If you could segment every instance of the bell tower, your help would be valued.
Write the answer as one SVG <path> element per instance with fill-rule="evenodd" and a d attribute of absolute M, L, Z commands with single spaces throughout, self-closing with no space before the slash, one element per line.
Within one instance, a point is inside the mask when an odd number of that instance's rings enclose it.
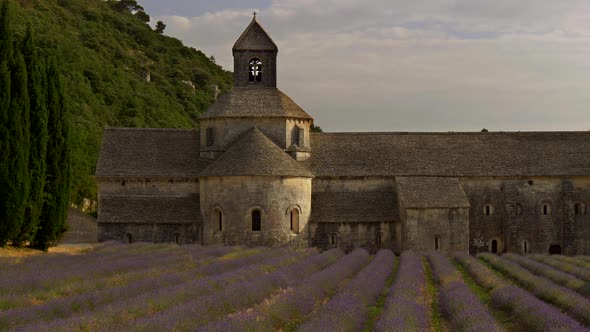
<path fill-rule="evenodd" d="M 256 20 L 256 13 L 255 13 L 251 22 L 235 43 L 232 49 L 234 60 L 234 71 L 235 87 L 242 87 L 255 86 L 260 87 L 276 87 L 276 64 L 278 49 L 276 45 L 268 34 Z"/>

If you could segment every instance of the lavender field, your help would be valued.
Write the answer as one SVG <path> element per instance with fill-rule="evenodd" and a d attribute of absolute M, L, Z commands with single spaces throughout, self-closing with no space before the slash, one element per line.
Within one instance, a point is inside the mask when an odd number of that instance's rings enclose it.
<path fill-rule="evenodd" d="M 46 255 L 0 256 L 0 331 L 326 331 L 590 331 L 590 293 L 588 260 L 580 257 L 534 255 L 530 256 L 481 254 L 476 258 L 463 253 L 446 255 L 436 252 L 421 253 L 407 252 L 398 257 L 386 249 L 371 255 L 362 248 L 345 255 L 339 248 L 328 251 L 233 247 L 215 247 L 138 244 L 127 245 L 108 243 L 74 254 L 57 253 Z"/>

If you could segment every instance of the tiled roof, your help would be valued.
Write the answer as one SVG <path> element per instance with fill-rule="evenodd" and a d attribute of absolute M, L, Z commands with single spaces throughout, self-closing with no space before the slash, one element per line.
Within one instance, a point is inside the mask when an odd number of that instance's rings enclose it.
<path fill-rule="evenodd" d="M 234 51 L 239 50 L 271 51 L 279 51 L 275 43 L 261 25 L 254 18 L 237 40 L 232 48 Z"/>
<path fill-rule="evenodd" d="M 486 176 L 590 176 L 590 132 L 480 132 L 476 133 L 311 133 L 311 158 L 303 163 L 317 176 L 440 176 L 461 177 Z"/>
<path fill-rule="evenodd" d="M 227 117 L 285 117 L 307 119 L 313 119 L 290 98 L 278 89 L 274 87 L 248 86 L 250 87 L 235 87 L 230 91 L 219 98 L 200 118 Z"/>
<path fill-rule="evenodd" d="M 438 177 L 395 177 L 397 192 L 399 198 L 405 208 L 455 208 L 459 207 L 468 208 L 470 205 L 458 178 Z"/>
<path fill-rule="evenodd" d="M 178 197 L 162 196 L 106 196 L 102 195 L 100 199 L 100 212 L 98 220 L 99 223 L 143 223 L 150 224 L 157 223 L 180 224 L 203 222 L 200 211 L 200 202 L 199 195 L 183 196 Z"/>
<path fill-rule="evenodd" d="M 312 203 L 311 222 L 331 222 L 335 223 L 344 222 L 384 222 L 399 221 L 399 217 L 397 207 L 396 194 L 392 192 L 316 192 L 312 193 Z"/>
<path fill-rule="evenodd" d="M 313 174 L 306 169 L 281 149 L 260 131 L 256 128 L 252 128 L 242 135 L 220 156 L 199 175 L 200 177 L 215 176 L 279 176 L 302 177 L 313 177 Z"/>
<path fill-rule="evenodd" d="M 199 132 L 192 130 L 158 129 L 112 128 L 107 128 L 104 132 L 102 145 L 95 175 L 99 178 L 167 177 L 174 178 L 196 178 L 199 172 L 203 170 L 211 161 L 199 158 Z"/>

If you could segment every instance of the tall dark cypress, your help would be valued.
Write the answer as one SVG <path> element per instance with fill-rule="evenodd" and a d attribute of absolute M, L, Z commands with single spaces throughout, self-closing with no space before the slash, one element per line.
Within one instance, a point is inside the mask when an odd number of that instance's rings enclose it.
<path fill-rule="evenodd" d="M 61 234 L 66 230 L 66 221 L 68 208 L 71 177 L 70 146 L 69 141 L 69 123 L 65 105 L 63 89 L 60 82 L 59 74 L 54 61 L 51 61 L 47 71 L 47 108 L 49 116 L 48 125 L 49 136 L 46 155 L 46 168 L 45 200 L 40 218 L 40 222 L 32 243 L 35 248 L 45 250 L 58 239 Z"/>
<path fill-rule="evenodd" d="M 46 157 L 48 137 L 48 114 L 46 104 L 45 92 L 46 88 L 46 77 L 42 61 L 39 58 L 34 46 L 33 35 L 29 25 L 23 44 L 22 51 L 27 68 L 28 78 L 28 88 L 30 104 L 30 151 L 29 156 L 30 192 L 25 211 L 25 217 L 18 236 L 14 242 L 19 245 L 31 241 L 39 223 L 39 218 L 43 206 L 45 181 L 46 175 Z"/>
<path fill-rule="evenodd" d="M 10 185 L 10 176 L 8 168 L 9 144 L 9 131 L 7 125 L 7 115 L 10 107 L 11 91 L 11 81 L 9 65 L 12 61 L 12 41 L 8 23 L 8 1 L 4 0 L 0 12 L 0 188 L 8 188 Z M 11 229 L 13 228 L 12 221 L 9 217 L 9 209 L 11 205 L 9 199 L 7 190 L 0 190 L 0 246 L 6 245 L 10 238 L 9 234 Z"/>

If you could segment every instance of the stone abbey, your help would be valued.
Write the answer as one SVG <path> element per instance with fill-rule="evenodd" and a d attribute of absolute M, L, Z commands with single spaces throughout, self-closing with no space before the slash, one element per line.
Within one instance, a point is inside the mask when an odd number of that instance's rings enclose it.
<path fill-rule="evenodd" d="M 96 175 L 99 191 L 99 241 L 113 240 L 240 245 L 340 247 L 346 250 L 361 246 L 373 250 L 384 247 L 400 252 L 404 250 L 440 250 L 445 251 L 590 254 L 590 132 L 464 132 L 312 133 L 313 118 L 277 87 L 277 46 L 254 18 L 233 46 L 235 87 L 223 95 L 200 117 L 200 130 L 109 128 L 105 130 Z"/>

